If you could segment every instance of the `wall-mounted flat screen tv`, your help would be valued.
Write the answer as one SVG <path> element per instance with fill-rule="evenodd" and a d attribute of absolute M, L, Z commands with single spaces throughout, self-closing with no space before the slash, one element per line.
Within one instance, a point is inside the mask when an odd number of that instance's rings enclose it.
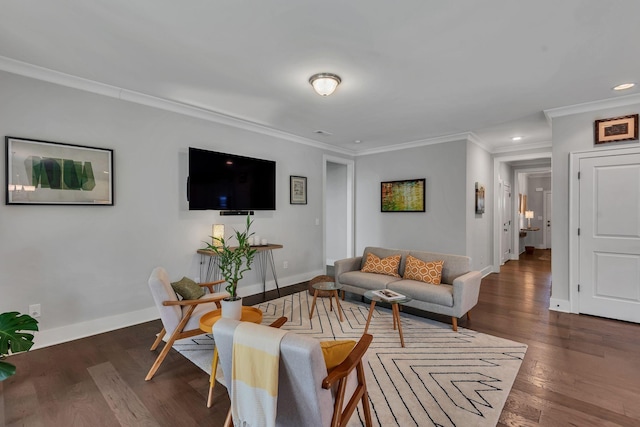
<path fill-rule="evenodd" d="M 199 149 L 189 147 L 189 166 L 188 197 L 190 210 L 220 210 L 224 211 L 267 210 L 276 210 L 275 196 L 276 166 L 275 161 L 265 160 Z"/>

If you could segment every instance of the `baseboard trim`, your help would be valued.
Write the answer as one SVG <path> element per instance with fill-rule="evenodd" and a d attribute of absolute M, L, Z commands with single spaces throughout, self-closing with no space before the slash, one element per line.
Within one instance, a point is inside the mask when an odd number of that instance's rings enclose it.
<path fill-rule="evenodd" d="M 160 317 L 157 309 L 155 306 L 136 311 L 110 316 L 51 329 L 39 331 L 35 333 L 33 350 L 58 344 L 126 327 L 157 319 Z"/>
<path fill-rule="evenodd" d="M 553 311 L 563 312 L 567 313 L 571 313 L 571 305 L 569 300 L 566 300 L 554 298 L 550 298 L 550 300 L 549 309 Z"/>
<path fill-rule="evenodd" d="M 79 339 L 154 320 L 159 319 L 158 309 L 155 306 L 131 312 L 115 315 L 55 328 L 35 332 L 33 351 L 34 350 Z M 319 270 L 301 274 L 279 278 L 279 287 L 282 288 L 307 281 L 318 275 L 324 274 L 324 270 L 320 269 Z M 242 296 L 249 296 L 263 292 L 262 283 L 239 287 L 239 294 Z M 275 281 L 271 280 L 266 282 L 266 290 L 276 290 Z"/>
<path fill-rule="evenodd" d="M 481 270 L 481 274 L 483 278 L 490 274 L 494 272 L 493 270 L 493 266 L 487 266 Z"/>

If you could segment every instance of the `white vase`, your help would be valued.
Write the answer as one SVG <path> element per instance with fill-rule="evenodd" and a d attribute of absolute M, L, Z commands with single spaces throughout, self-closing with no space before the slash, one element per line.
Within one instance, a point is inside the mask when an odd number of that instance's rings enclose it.
<path fill-rule="evenodd" d="M 242 298 L 239 297 L 235 300 L 223 299 L 221 302 L 222 317 L 231 319 L 236 320 L 240 320 L 242 313 Z"/>

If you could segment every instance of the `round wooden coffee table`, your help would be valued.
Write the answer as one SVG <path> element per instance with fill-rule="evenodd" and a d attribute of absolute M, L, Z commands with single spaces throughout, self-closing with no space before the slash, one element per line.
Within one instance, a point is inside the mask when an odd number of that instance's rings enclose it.
<path fill-rule="evenodd" d="M 207 333 L 212 333 L 215 323 L 222 318 L 222 309 L 217 309 L 203 315 L 200 319 L 199 329 Z M 240 321 L 245 321 L 260 324 L 263 318 L 263 312 L 256 307 L 243 306 Z M 210 379 L 210 385 L 207 402 L 207 407 L 211 408 L 213 397 L 213 389 L 216 381 L 215 377 L 218 363 L 218 356 L 217 345 L 214 349 Z"/>

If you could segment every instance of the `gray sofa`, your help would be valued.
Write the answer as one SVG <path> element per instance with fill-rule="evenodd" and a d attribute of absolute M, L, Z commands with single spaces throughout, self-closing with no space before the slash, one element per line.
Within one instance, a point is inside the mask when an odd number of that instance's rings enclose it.
<path fill-rule="evenodd" d="M 362 295 L 368 290 L 389 289 L 410 297 L 412 301 L 402 305 L 451 317 L 453 330 L 457 332 L 457 320 L 467 314 L 477 304 L 482 274 L 478 271 L 470 271 L 471 259 L 465 256 L 410 250 L 391 249 L 375 247 L 366 247 L 362 256 L 335 261 L 335 283 L 342 285 L 344 291 Z M 437 285 L 380 274 L 361 272 L 368 252 L 381 258 L 401 254 L 399 273 L 403 277 L 407 254 L 426 262 L 444 260 L 441 283 Z"/>

